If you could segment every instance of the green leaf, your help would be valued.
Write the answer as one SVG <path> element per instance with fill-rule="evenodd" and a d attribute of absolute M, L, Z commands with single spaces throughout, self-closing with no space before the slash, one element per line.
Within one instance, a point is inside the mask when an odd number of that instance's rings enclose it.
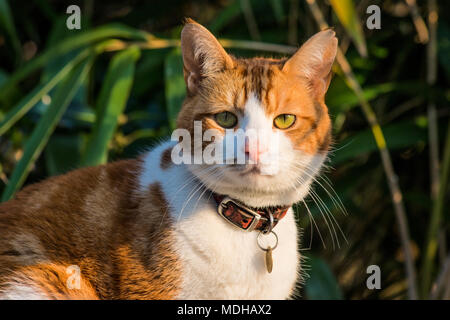
<path fill-rule="evenodd" d="M 92 110 L 88 103 L 88 85 L 92 79 L 86 78 L 75 95 L 68 109 L 61 120 L 59 126 L 62 127 L 73 127 L 77 125 L 77 122 L 67 115 L 72 114 L 75 110 L 79 111 L 84 110 Z M 46 50 L 65 40 L 83 32 L 82 30 L 69 30 L 66 26 L 66 16 L 60 16 L 53 21 L 53 25 L 50 31 L 46 45 Z M 87 50 L 81 47 L 58 56 L 48 62 L 43 69 L 41 73 L 41 82 L 45 82 L 54 77 L 55 74 L 60 70 L 83 50 Z M 84 30 L 88 24 L 85 16 L 81 16 L 81 24 Z M 44 102 L 40 101 L 35 107 L 35 110 L 43 110 Z M 94 52 L 99 53 L 104 50 L 98 50 L 99 44 Z M 100 44 L 100 48 L 104 42 L 109 42 L 105 40 Z"/>
<path fill-rule="evenodd" d="M 361 21 L 358 17 L 352 0 L 330 0 L 331 5 L 339 20 L 349 34 L 352 38 L 360 55 L 366 58 L 367 54 L 367 49 L 364 35 L 361 26 Z"/>
<path fill-rule="evenodd" d="M 84 31 L 80 30 L 69 30 L 66 26 L 66 22 L 67 16 L 60 16 L 54 21 L 46 42 L 45 50 L 50 50 L 51 48 L 56 46 L 60 43 L 84 33 Z M 84 48 L 80 47 L 76 49 L 69 51 L 65 54 L 61 54 L 50 60 L 44 65 L 41 75 L 41 80 L 45 81 L 52 77 L 55 73 L 76 56 Z M 81 24 L 84 26 L 86 24 L 82 16 L 81 20 Z"/>
<path fill-rule="evenodd" d="M 88 56 L 89 52 L 88 50 L 85 50 L 67 64 L 50 78 L 49 78 L 47 82 L 43 83 L 38 86 L 24 98 L 11 110 L 6 114 L 4 118 L 0 123 L 0 136 L 4 134 L 15 123 L 19 120 L 46 94 L 59 83 L 61 79 L 65 78 L 80 61 Z"/>
<path fill-rule="evenodd" d="M 137 96 L 141 96 L 147 93 L 151 90 L 153 86 L 160 85 L 162 81 L 161 76 L 163 72 L 165 59 L 167 55 L 173 48 L 168 49 L 164 48 L 164 49 L 147 50 L 142 52 L 142 55 L 139 61 L 139 68 L 136 69 L 135 80 L 133 91 Z"/>
<path fill-rule="evenodd" d="M 343 299 L 343 295 L 336 278 L 327 263 L 321 258 L 310 255 L 308 255 L 306 260 L 306 264 L 310 267 L 309 273 L 309 277 L 305 284 L 305 290 L 307 298 L 311 300 L 339 300 Z"/>
<path fill-rule="evenodd" d="M 9 74 L 5 72 L 6 71 L 0 69 L 0 86 L 1 86 L 6 82 L 9 77 Z"/>
<path fill-rule="evenodd" d="M 270 3 L 272 7 L 274 15 L 278 23 L 280 24 L 284 21 L 285 17 L 285 15 L 283 7 L 283 2 L 278 0 L 270 0 Z"/>
<path fill-rule="evenodd" d="M 24 152 L 22 157 L 17 164 L 14 169 L 8 184 L 5 189 L 2 195 L 2 201 L 6 201 L 12 198 L 15 192 L 22 186 L 34 163 L 41 153 L 55 128 L 79 87 L 81 83 L 86 76 L 92 64 L 93 58 L 88 58 L 80 63 L 77 67 L 73 69 L 67 77 L 62 80 L 55 93 L 51 103 L 48 108 L 39 121 L 25 145 Z"/>
<path fill-rule="evenodd" d="M 97 103 L 97 116 L 93 131 L 89 139 L 88 144 L 82 162 L 82 166 L 90 166 L 107 162 L 108 144 L 116 129 L 119 116 L 124 112 L 133 82 L 136 62 L 140 55 L 140 51 L 138 47 L 133 46 L 115 55 L 108 68 L 105 78 Z"/>
<path fill-rule="evenodd" d="M 438 26 L 437 36 L 439 61 L 446 73 L 447 79 L 450 80 L 450 28 L 446 21 L 441 21 L 440 19 Z"/>
<path fill-rule="evenodd" d="M 367 129 L 343 140 L 336 147 L 336 151 L 333 151 L 331 157 L 332 165 L 334 166 L 361 155 L 376 151 L 377 147 L 371 130 Z M 416 144 L 419 142 L 427 142 L 427 129 L 415 123 L 407 122 L 405 123 L 398 123 L 386 126 L 382 128 L 386 141 L 388 149 L 396 149 L 408 147 Z"/>
<path fill-rule="evenodd" d="M 76 169 L 79 165 L 84 144 L 84 136 L 80 134 L 72 135 L 59 135 L 53 134 L 50 139 L 44 151 L 47 172 L 51 176 L 62 174 L 70 170 Z"/>
<path fill-rule="evenodd" d="M 0 28 L 3 29 L 8 36 L 12 44 L 14 50 L 17 57 L 21 57 L 21 47 L 19 38 L 18 38 L 10 8 L 6 0 L 0 0 Z"/>
<path fill-rule="evenodd" d="M 13 88 L 17 83 L 25 78 L 32 72 L 40 68 L 45 65 L 50 61 L 61 55 L 63 55 L 71 51 L 98 41 L 104 39 L 113 37 L 140 40 L 146 40 L 148 36 L 147 33 L 120 25 L 116 24 L 109 24 L 90 31 L 83 32 L 61 42 L 47 50 L 39 56 L 29 62 L 19 69 L 12 75 L 7 83 L 0 88 L 0 97 Z"/>
<path fill-rule="evenodd" d="M 332 110 L 333 113 L 340 112 L 344 112 L 348 111 L 354 107 L 359 106 L 359 101 L 357 97 L 352 90 L 347 87 L 342 87 L 338 88 L 336 85 L 336 91 L 334 86 L 326 97 L 327 104 Z M 383 94 L 391 92 L 398 86 L 393 83 L 384 83 L 379 85 L 369 86 L 365 87 L 363 91 L 364 96 L 367 101 L 369 101 L 378 97 Z"/>
<path fill-rule="evenodd" d="M 165 66 L 165 91 L 167 110 L 168 115 L 169 123 L 172 129 L 175 128 L 176 117 L 180 109 L 186 94 L 186 90 L 185 85 L 183 74 L 183 65 L 181 53 L 180 49 L 175 49 L 167 56 Z"/>
<path fill-rule="evenodd" d="M 56 20 L 58 16 L 56 12 L 55 11 L 56 7 L 55 9 L 48 1 L 44 0 L 35 0 L 34 2 L 36 5 L 40 10 L 45 17 L 49 20 L 52 21 Z"/>
<path fill-rule="evenodd" d="M 242 13 L 241 8 L 240 2 L 239 0 L 235 0 L 232 2 L 223 9 L 225 10 L 221 10 L 219 15 L 213 19 L 213 20 L 208 27 L 209 30 L 213 33 L 217 33 L 223 28 L 231 22 L 234 18 Z"/>

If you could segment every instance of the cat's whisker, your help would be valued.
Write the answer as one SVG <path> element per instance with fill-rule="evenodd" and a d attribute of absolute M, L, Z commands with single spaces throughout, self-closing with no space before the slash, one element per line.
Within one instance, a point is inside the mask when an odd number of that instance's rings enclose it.
<path fill-rule="evenodd" d="M 328 220 L 328 216 L 327 216 L 326 212 L 323 211 L 323 207 L 319 204 L 317 200 L 313 195 L 313 193 L 311 193 L 311 188 L 309 193 L 310 197 L 314 202 L 316 206 L 320 212 L 328 229 L 330 233 L 331 238 L 333 247 L 333 250 L 335 250 L 336 244 L 333 232 L 332 233 L 332 229 Z"/>
<path fill-rule="evenodd" d="M 305 170 L 305 174 L 315 182 L 325 191 L 332 201 L 335 207 L 339 209 L 340 209 L 344 216 L 348 216 L 348 213 L 340 198 L 335 191 L 331 184 L 331 183 L 324 179 L 324 181 L 332 191 L 333 192 L 335 196 L 333 196 L 327 188 L 314 177 L 314 173 L 310 168 L 306 166 L 307 167 L 296 167 L 303 170 Z M 324 178 L 320 175 L 316 175 L 320 178 Z"/>
<path fill-rule="evenodd" d="M 334 194 L 334 197 L 329 194 L 329 192 L 327 192 L 332 200 L 335 204 L 340 209 L 344 216 L 348 216 L 348 212 L 345 207 L 341 199 L 332 186 L 331 183 L 326 176 L 318 175 L 318 178 L 320 178 L 324 180 L 324 181 Z M 324 186 L 323 188 L 326 190 Z M 333 200 L 336 199 L 338 200 Z"/>
<path fill-rule="evenodd" d="M 325 242 L 318 226 L 307 204 L 305 200 L 303 199 L 302 201 L 306 208 L 309 216 L 317 230 L 323 246 L 326 250 L 326 247 Z M 312 236 L 311 234 L 311 238 L 312 240 Z M 310 246 L 311 248 L 311 243 Z"/>
<path fill-rule="evenodd" d="M 198 172 L 196 172 L 195 177 L 196 175 L 199 184 L 198 187 L 194 187 L 190 194 L 186 197 L 189 197 L 185 201 L 179 214 L 178 217 L 177 221 L 179 221 L 180 220 L 183 213 L 188 204 L 195 195 L 196 194 L 203 188 L 205 188 L 205 190 L 201 193 L 199 199 L 198 197 L 197 202 L 208 189 L 208 187 L 201 181 L 204 179 L 214 173 L 214 171 L 218 169 L 215 167 L 208 167 L 204 170 L 202 170 Z"/>
<path fill-rule="evenodd" d="M 221 169 L 219 168 L 218 167 L 219 171 L 218 169 L 219 176 L 216 178 L 216 182 L 212 185 L 210 189 L 210 193 L 208 198 L 208 202 L 209 200 L 212 195 L 212 194 L 216 192 L 216 188 L 219 184 L 224 176 L 225 176 L 225 172 L 219 170 Z"/>
<path fill-rule="evenodd" d="M 313 200 L 321 214 L 330 233 L 332 241 L 333 246 L 333 250 L 335 249 L 336 245 L 333 232 L 332 233 L 332 229 L 330 226 L 331 220 L 329 224 L 328 219 L 326 212 L 324 214 L 323 208 L 318 202 L 313 195 L 314 194 L 310 192 L 314 190 L 311 189 L 311 187 L 308 191 L 308 193 L 312 200 Z M 299 184 L 303 184 L 306 182 L 300 178 L 296 180 L 298 180 Z"/>
<path fill-rule="evenodd" d="M 205 188 L 203 192 L 202 192 L 198 198 L 194 207 L 194 211 L 195 211 L 198 205 L 199 201 L 203 196 L 205 193 L 206 192 L 210 190 L 211 189 L 205 186 Z M 218 172 L 218 168 L 216 167 L 212 167 L 213 171 L 208 174 L 214 176 Z M 216 183 L 217 184 L 219 180 L 217 179 L 219 178 L 215 177 Z"/>
<path fill-rule="evenodd" d="M 177 220 L 179 223 L 179 219 L 180 220 L 184 210 L 190 201 L 197 192 L 201 190 L 201 188 L 205 187 L 204 183 L 200 180 L 206 176 L 204 175 L 209 175 L 210 171 L 213 171 L 214 168 L 208 167 L 204 170 L 202 170 L 195 174 L 196 178 L 197 179 L 193 179 L 198 181 L 198 186 L 196 187 L 194 186 L 191 191 L 188 195 L 186 200 L 184 202 L 182 208 L 179 213 L 178 216 Z"/>
<path fill-rule="evenodd" d="M 187 179 L 187 180 L 182 186 L 175 190 L 174 194 L 175 196 L 183 189 L 192 183 L 192 181 L 196 180 L 197 179 L 193 174 L 191 177 Z M 160 226 L 161 226 L 165 217 L 169 210 L 169 208 L 166 208 L 163 215 L 161 219 Z"/>
<path fill-rule="evenodd" d="M 342 236 L 346 243 L 348 243 L 348 241 L 343 231 L 338 222 L 332 213 L 326 206 L 326 205 L 320 197 L 315 191 L 313 191 L 318 199 L 322 203 L 324 208 L 328 211 L 329 216 L 331 217 L 338 228 Z M 341 206 L 340 207 L 336 201 L 322 184 L 318 183 L 321 187 L 325 190 L 332 201 L 336 208 L 339 208 L 346 216 L 346 209 L 344 212 L 343 205 Z M 317 182 L 316 179 L 312 178 Z"/>
<path fill-rule="evenodd" d="M 193 188 L 193 192 L 192 190 L 188 197 L 184 202 L 182 207 L 178 215 L 177 219 L 177 223 L 179 222 L 184 211 L 184 210 L 194 195 L 204 187 L 203 183 L 200 182 L 198 186 Z"/>
<path fill-rule="evenodd" d="M 317 193 L 312 189 L 311 190 L 311 195 L 312 195 L 316 198 L 319 203 L 324 209 L 325 213 L 327 216 L 329 220 L 333 230 L 338 248 L 340 248 L 340 244 L 338 235 L 334 226 L 335 222 L 337 225 L 337 223 L 333 216 L 331 212 L 323 201 Z"/>
<path fill-rule="evenodd" d="M 336 248 L 336 242 L 339 249 L 340 245 L 336 229 L 333 224 L 338 222 L 336 220 L 325 204 L 316 193 L 312 194 L 310 191 L 310 196 L 315 203 L 321 214 L 325 222 L 330 233 L 333 244 L 333 248 Z M 311 179 L 313 182 L 317 182 L 322 188 L 325 188 L 321 183 L 317 181 L 313 175 L 307 171 L 313 171 L 309 168 L 307 163 L 304 163 L 304 166 L 300 166 L 299 164 L 295 164 L 292 166 L 296 169 L 302 169 L 307 178 Z M 298 188 L 298 186 L 306 183 L 308 182 L 300 177 L 297 181 L 298 185 L 296 185 L 295 182 L 292 187 L 294 190 Z M 345 236 L 342 231 L 338 224 L 338 228 L 342 234 L 345 240 L 347 241 Z M 333 198 L 329 192 L 326 193 L 331 197 L 329 198 Z M 337 208 L 337 202 L 333 201 L 333 202 Z M 325 191 L 329 191 L 326 188 Z M 328 216 L 331 215 L 331 218 Z"/>
<path fill-rule="evenodd" d="M 331 182 L 325 175 L 317 174 L 317 178 L 314 178 L 315 174 L 308 164 L 305 163 L 305 167 L 302 167 L 302 169 L 306 170 L 311 173 L 310 178 L 314 180 L 319 186 L 323 188 L 323 189 L 328 195 L 332 201 L 335 206 L 340 209 L 345 216 L 349 215 L 342 201 L 336 192 L 331 184 Z M 329 190 L 316 179 L 318 178 L 322 178 L 328 187 L 330 188 L 334 195 L 330 194 Z M 326 167 L 325 165 L 322 166 Z"/>
<path fill-rule="evenodd" d="M 183 189 L 194 181 L 198 179 L 197 176 L 193 175 L 191 175 L 183 185 L 174 192 L 174 196 L 175 196 Z M 161 227 L 163 223 L 164 219 L 167 214 L 169 210 L 169 206 L 168 208 L 167 206 L 162 216 L 159 227 Z M 206 173 L 211 169 L 208 167 L 204 168 L 202 168 L 199 172 L 200 174 L 205 173 Z"/>
<path fill-rule="evenodd" d="M 334 216 L 320 197 L 312 188 L 311 191 L 314 196 L 315 196 L 321 205 L 325 210 L 330 218 L 330 222 L 335 221 L 334 222 L 338 228 L 342 236 L 346 243 L 348 243 L 348 241 L 342 229 Z M 338 243 L 338 247 L 340 247 L 339 241 L 336 233 L 336 239 Z M 329 197 L 333 200 L 331 196 Z"/>

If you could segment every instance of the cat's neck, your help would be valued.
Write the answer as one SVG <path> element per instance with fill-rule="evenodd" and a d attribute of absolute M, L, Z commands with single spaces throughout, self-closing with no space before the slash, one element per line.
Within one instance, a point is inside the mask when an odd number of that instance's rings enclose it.
<path fill-rule="evenodd" d="M 285 190 L 272 190 L 268 191 L 256 190 L 236 186 L 235 188 L 229 187 L 225 187 L 220 190 L 215 190 L 215 192 L 225 195 L 242 203 L 250 207 L 257 208 L 290 206 L 302 200 L 306 196 L 308 191 L 306 187 L 304 190 L 299 189 Z"/>

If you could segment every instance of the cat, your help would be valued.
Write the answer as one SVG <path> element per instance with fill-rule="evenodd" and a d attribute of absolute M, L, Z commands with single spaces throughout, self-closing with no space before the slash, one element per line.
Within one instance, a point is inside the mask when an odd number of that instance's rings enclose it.
<path fill-rule="evenodd" d="M 236 130 L 257 130 L 256 144 L 246 141 L 239 150 L 245 154 L 245 164 L 173 163 L 174 149 L 180 141 L 167 140 L 135 159 L 119 161 L 100 166 L 83 168 L 27 186 L 11 200 L 0 204 L 0 299 L 291 299 L 301 275 L 301 258 L 299 252 L 299 234 L 291 206 L 304 199 L 314 178 L 320 171 L 331 143 L 331 124 L 325 100 L 325 94 L 330 83 L 338 42 L 334 31 L 328 29 L 315 34 L 289 58 L 273 59 L 257 57 L 246 59 L 229 56 L 211 32 L 189 18 L 185 23 L 181 35 L 181 46 L 187 94 L 176 122 L 178 128 L 195 135 L 194 122 L 200 123 L 203 133 L 210 129 L 218 133 L 217 137 L 200 145 L 203 151 L 210 145 L 223 147 L 229 141 L 233 141 Z"/>

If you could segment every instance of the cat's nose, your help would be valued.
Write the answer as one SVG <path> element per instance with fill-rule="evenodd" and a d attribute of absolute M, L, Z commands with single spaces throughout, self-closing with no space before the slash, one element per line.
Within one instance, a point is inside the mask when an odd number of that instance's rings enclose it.
<path fill-rule="evenodd" d="M 268 149 L 266 144 L 260 143 L 260 141 L 256 141 L 256 143 L 250 143 L 248 139 L 246 139 L 245 144 L 245 153 L 252 162 L 257 163 L 259 161 L 261 154 L 265 153 Z"/>

